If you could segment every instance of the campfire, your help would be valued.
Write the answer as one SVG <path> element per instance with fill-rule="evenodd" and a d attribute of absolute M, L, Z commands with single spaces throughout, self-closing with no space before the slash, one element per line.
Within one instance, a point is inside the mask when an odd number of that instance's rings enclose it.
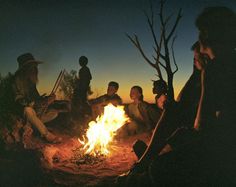
<path fill-rule="evenodd" d="M 79 139 L 78 139 L 82 145 L 83 143 L 83 149 L 85 153 L 93 156 L 103 155 L 107 155 L 110 153 L 109 148 L 109 144 L 112 142 L 117 130 L 123 126 L 129 119 L 125 114 L 124 108 L 123 106 L 119 106 L 115 107 L 114 105 L 110 104 L 108 104 L 108 105 L 104 107 L 104 114 L 101 115 L 96 118 L 96 121 L 92 121 L 89 123 L 89 127 L 86 133 L 86 136 L 83 141 Z"/>
<path fill-rule="evenodd" d="M 52 177 L 56 180 L 58 184 L 66 184 L 69 186 L 95 186 L 95 184 L 102 184 L 105 182 L 113 180 L 119 175 L 129 170 L 137 160 L 137 158 L 132 149 L 133 142 L 137 139 L 145 139 L 146 136 L 139 137 L 133 136 L 129 137 L 124 141 L 115 141 L 115 136 L 120 128 L 126 124 L 129 119 L 125 114 L 124 107 L 120 106 L 115 107 L 111 103 L 104 108 L 104 113 L 95 120 L 90 122 L 87 130 L 84 134 L 84 138 L 83 141 L 77 138 L 70 138 L 62 144 L 49 145 L 43 148 L 43 157 L 42 162 L 45 168 L 51 171 L 59 171 L 66 174 L 66 177 L 62 177 L 56 173 L 52 172 Z"/>

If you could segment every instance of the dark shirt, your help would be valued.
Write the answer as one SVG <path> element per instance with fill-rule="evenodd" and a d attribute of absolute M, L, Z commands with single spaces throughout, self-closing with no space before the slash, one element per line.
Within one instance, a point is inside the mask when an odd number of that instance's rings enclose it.
<path fill-rule="evenodd" d="M 216 58 L 210 62 L 206 69 L 205 88 L 205 99 L 203 107 L 202 126 L 203 129 L 214 128 L 218 126 L 223 129 L 227 130 L 235 126 L 236 114 L 235 106 L 236 104 L 236 87 L 235 89 L 236 76 L 235 72 L 236 56 L 235 52 L 232 54 L 226 55 L 223 57 Z"/>
<path fill-rule="evenodd" d="M 92 76 L 88 67 L 87 66 L 83 66 L 79 71 L 79 78 L 80 82 L 86 85 L 89 85 L 90 81 L 92 78 Z"/>
<path fill-rule="evenodd" d="M 203 154 L 214 154 L 216 155 L 223 154 L 225 158 L 225 151 L 221 151 L 221 149 L 231 151 L 232 149 L 233 152 L 227 155 L 235 155 L 236 146 L 234 146 L 236 142 L 235 137 L 236 127 L 235 123 L 236 119 L 236 112 L 235 108 L 236 104 L 236 90 L 235 86 L 236 79 L 235 75 L 236 53 L 226 55 L 221 58 L 216 58 L 208 62 L 205 71 L 205 88 L 204 99 L 202 107 L 201 129 L 196 137 L 194 131 L 194 130 L 183 128 L 177 130 L 174 135 L 169 138 L 169 143 L 175 148 L 180 147 L 186 143 L 190 143 L 199 139 L 200 138 L 202 142 L 200 147 L 204 149 Z M 204 144 L 205 150 L 203 147 Z M 208 150 L 208 153 L 205 151 Z"/>
<path fill-rule="evenodd" d="M 199 71 L 195 69 L 189 79 L 184 86 L 179 95 L 177 100 L 178 114 L 178 120 L 179 126 L 192 127 L 194 123 L 197 111 L 199 101 L 201 92 L 201 88 L 200 71 Z"/>

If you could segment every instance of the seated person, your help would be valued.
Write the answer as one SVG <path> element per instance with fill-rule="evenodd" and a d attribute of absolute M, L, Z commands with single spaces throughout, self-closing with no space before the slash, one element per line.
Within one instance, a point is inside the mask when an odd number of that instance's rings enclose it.
<path fill-rule="evenodd" d="M 43 63 L 39 61 L 36 61 L 31 53 L 27 53 L 18 57 L 17 60 L 19 64 L 19 68 L 15 73 L 12 87 L 13 89 L 14 109 L 14 113 L 18 114 L 30 124 L 33 128 L 37 129 L 42 137 L 47 141 L 51 143 L 57 143 L 61 141 L 61 139 L 48 130 L 41 119 L 43 118 L 48 121 L 42 114 L 43 114 L 42 110 L 38 110 L 40 105 L 43 110 L 47 108 L 47 106 L 54 102 L 55 98 L 54 94 L 47 97 L 40 96 L 36 86 L 38 82 L 38 64 Z M 55 117 L 53 113 L 49 114 L 49 118 L 53 118 Z"/>
<path fill-rule="evenodd" d="M 157 94 L 155 98 L 156 101 L 155 106 L 157 107 L 152 107 L 151 111 L 150 109 L 148 110 L 152 112 L 151 113 L 154 118 L 153 118 L 155 123 L 153 123 L 152 129 L 154 129 L 158 121 L 161 117 L 162 113 L 166 107 L 167 103 L 168 103 L 168 99 L 167 94 L 168 93 L 164 92 L 166 90 L 155 89 L 156 87 L 154 86 L 153 90 L 158 90 L 155 93 Z M 138 140 L 134 143 L 133 148 L 133 149 L 138 158 L 139 160 L 140 158 L 144 152 L 146 150 L 147 146 L 142 140 Z"/>
<path fill-rule="evenodd" d="M 164 87 L 161 88 L 157 86 L 156 82 L 157 82 L 159 81 L 155 81 L 153 84 L 153 93 L 156 94 L 155 99 L 155 105 L 152 107 L 155 109 L 156 113 L 159 113 L 156 116 L 156 120 L 155 120 L 156 122 L 154 127 L 155 127 L 162 114 L 164 110 L 167 106 L 169 102 L 167 94 L 167 86 L 168 85 L 164 84 Z"/>
<path fill-rule="evenodd" d="M 168 106 L 164 112 L 162 117 L 154 131 L 152 139 L 148 146 L 142 145 L 137 144 L 135 148 L 139 151 L 137 155 L 139 158 L 138 162 L 132 170 L 133 173 L 138 172 L 143 172 L 148 166 L 151 172 L 152 178 L 156 177 L 161 179 L 163 170 L 163 166 L 165 167 L 166 171 L 170 171 L 173 167 L 169 170 L 168 163 L 174 163 L 168 159 L 168 153 L 174 150 L 177 151 L 177 150 L 186 152 L 181 155 L 189 155 L 189 151 L 193 150 L 194 156 L 200 153 L 196 154 L 194 147 L 197 145 L 195 141 L 199 141 L 199 137 L 195 130 L 187 128 L 189 126 L 193 127 L 193 124 L 199 124 L 197 120 L 198 118 L 198 111 L 201 106 L 201 89 L 199 83 L 202 84 L 200 75 L 204 71 L 205 61 L 204 57 L 200 52 L 200 47 L 198 42 L 193 46 L 192 50 L 194 50 L 194 73 L 186 84 L 181 92 L 176 105 L 178 110 L 173 110 Z M 173 122 L 178 124 L 175 130 L 167 131 L 167 130 Z M 183 167 L 183 157 L 181 162 L 175 163 L 176 165 L 179 164 Z M 172 153 L 176 158 L 170 157 L 172 159 L 177 160 L 176 154 Z M 161 158 L 167 158 L 167 162 L 160 159 Z M 197 149 L 201 150 L 202 144 Z M 196 158 L 191 155 L 191 160 Z M 192 119 L 194 115 L 197 119 Z M 179 167 L 174 166 L 176 170 Z M 167 132 L 166 136 L 162 135 Z M 200 70 L 202 72 L 197 72 Z M 183 118 L 188 118 L 187 120 Z M 142 153 L 145 151 L 144 155 Z M 164 165 L 160 164 L 162 164 L 163 161 Z M 140 151 L 140 147 L 142 148 Z M 189 157 L 187 156 L 185 159 Z M 150 169 L 151 167 L 152 171 Z"/>
<path fill-rule="evenodd" d="M 163 80 L 156 80 L 158 81 L 153 81 L 153 86 L 152 90 L 153 94 L 157 94 L 156 95 L 155 97 L 157 110 L 160 110 L 162 112 L 168 103 L 169 102 L 168 97 L 168 88 L 167 83 Z"/>
<path fill-rule="evenodd" d="M 114 105 L 115 106 L 120 105 L 122 104 L 122 100 L 118 94 L 117 93 L 117 92 L 119 88 L 119 84 L 116 82 L 112 81 L 108 83 L 107 93 L 95 99 L 90 100 L 89 103 L 91 105 L 92 111 L 92 115 L 93 119 L 94 119 L 103 112 L 104 107 L 110 103 Z"/>
<path fill-rule="evenodd" d="M 159 116 L 158 112 L 148 103 L 143 100 L 143 92 L 141 87 L 139 86 L 133 86 L 130 91 L 130 98 L 134 101 L 128 105 L 126 110 L 129 117 L 130 117 L 131 121 L 128 125 L 126 125 L 127 130 L 128 134 L 134 134 L 146 131 L 150 131 L 154 128 L 156 123 L 157 123 L 157 119 Z"/>
<path fill-rule="evenodd" d="M 157 94 L 155 98 L 156 100 L 156 106 L 157 106 L 159 110 L 163 111 L 165 108 L 168 101 L 168 98 L 166 93 L 160 93 L 162 94 Z"/>
<path fill-rule="evenodd" d="M 193 73 L 181 91 L 176 102 L 169 103 L 167 95 L 167 87 L 166 83 L 159 80 L 153 82 L 153 93 L 156 94 L 156 104 L 158 108 L 162 111 L 166 108 L 176 108 L 175 110 L 171 110 L 172 114 L 167 117 L 176 119 L 174 121 L 168 120 L 168 122 L 163 129 L 163 134 L 169 131 L 168 128 L 172 129 L 171 128 L 172 125 L 171 122 L 178 123 L 177 129 L 179 129 L 180 135 L 182 128 L 178 128 L 183 126 L 183 132 L 187 126 L 191 126 L 194 122 L 196 114 L 198 104 L 200 96 L 200 72 L 205 65 L 204 59 L 200 51 L 200 46 L 198 41 L 192 47 L 194 54 L 194 64 L 193 69 L 194 69 Z M 175 136 L 168 137 L 173 133 L 170 133 L 167 138 L 169 143 L 174 144 L 179 144 L 180 141 L 182 141 L 181 136 L 176 133 L 172 134 Z M 160 154 L 165 154 L 163 153 L 169 151 L 172 149 L 170 145 L 166 146 Z M 143 148 L 138 154 L 144 153 L 146 146 L 144 150 Z M 174 115 L 175 112 L 178 115 Z M 135 144 L 136 148 L 138 145 Z M 138 147 L 139 151 L 141 149 Z M 166 143 L 166 137 L 165 140 Z"/>

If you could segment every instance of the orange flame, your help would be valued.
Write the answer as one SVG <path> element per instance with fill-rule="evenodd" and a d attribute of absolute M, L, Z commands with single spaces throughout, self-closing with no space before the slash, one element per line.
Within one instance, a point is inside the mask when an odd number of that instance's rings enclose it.
<path fill-rule="evenodd" d="M 116 131 L 121 127 L 127 122 L 129 118 L 125 115 L 124 107 L 122 106 L 118 106 L 116 107 L 111 104 L 108 104 L 108 105 L 104 107 L 104 114 L 100 116 L 97 117 L 96 122 L 92 120 L 89 124 L 89 127 L 86 133 L 87 140 L 87 144 L 83 141 L 79 140 L 84 146 L 83 149 L 86 149 L 85 153 L 88 154 L 95 155 L 99 154 L 108 155 L 109 153 L 108 148 L 108 144 L 112 141 Z"/>

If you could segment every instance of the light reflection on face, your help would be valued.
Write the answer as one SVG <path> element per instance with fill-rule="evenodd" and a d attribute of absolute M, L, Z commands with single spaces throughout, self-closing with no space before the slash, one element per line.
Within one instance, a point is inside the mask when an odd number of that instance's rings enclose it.
<path fill-rule="evenodd" d="M 167 102 L 167 98 L 168 100 L 167 95 L 163 94 L 158 98 L 156 98 L 156 103 L 158 107 L 159 108 L 163 110 L 164 109 Z"/>
<path fill-rule="evenodd" d="M 139 99 L 141 95 L 139 91 L 137 89 L 133 88 L 130 90 L 130 98 L 133 100 Z"/>
<path fill-rule="evenodd" d="M 215 55 L 213 51 L 212 52 L 212 48 L 204 45 L 203 44 L 201 41 L 199 41 L 200 45 L 200 53 L 204 55 L 209 59 L 211 59 L 211 60 L 215 58 Z"/>
<path fill-rule="evenodd" d="M 195 69 L 202 70 L 203 66 L 204 66 L 203 57 L 202 56 L 198 51 L 194 50 L 194 66 L 197 68 Z"/>
<path fill-rule="evenodd" d="M 107 91 L 107 95 L 111 96 L 115 94 L 116 94 L 117 90 L 114 86 L 108 86 Z"/>

